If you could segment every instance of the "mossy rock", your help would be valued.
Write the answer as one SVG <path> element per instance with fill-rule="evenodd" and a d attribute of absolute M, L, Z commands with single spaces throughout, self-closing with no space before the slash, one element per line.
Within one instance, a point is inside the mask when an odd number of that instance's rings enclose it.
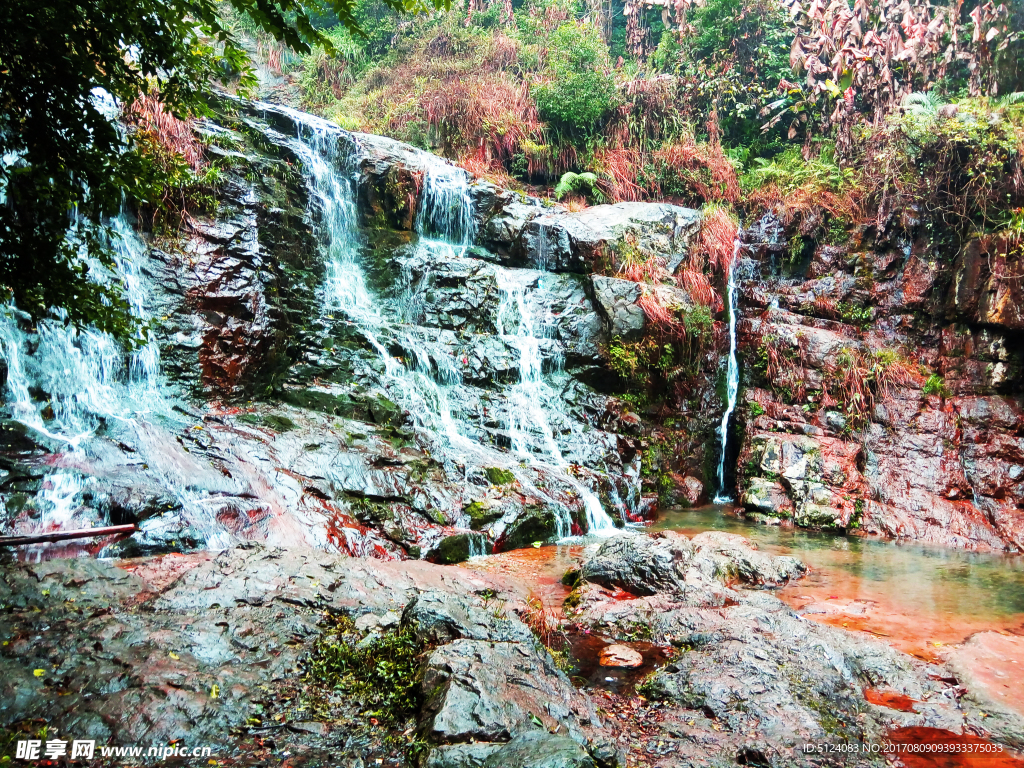
<path fill-rule="evenodd" d="M 504 537 L 502 550 L 509 550 L 528 547 L 536 542 L 551 543 L 557 540 L 558 534 L 557 518 L 555 512 L 548 508 L 532 507 L 527 509 L 526 513 L 507 528 Z"/>
<path fill-rule="evenodd" d="M 350 500 L 350 505 L 354 514 L 360 522 L 380 525 L 386 522 L 394 522 L 397 516 L 393 508 L 385 502 L 375 501 L 365 497 L 357 497 Z"/>
<path fill-rule="evenodd" d="M 369 418 L 369 409 L 365 402 L 357 400 L 346 394 L 337 395 L 312 389 L 287 390 L 282 393 L 282 399 L 286 402 L 301 408 L 333 415 L 365 421 Z"/>
<path fill-rule="evenodd" d="M 470 527 L 474 530 L 480 530 L 501 517 L 503 513 L 500 509 L 493 506 L 487 502 L 473 501 L 463 509 L 470 519 Z"/>
<path fill-rule="evenodd" d="M 514 474 L 510 471 L 499 467 L 485 467 L 485 473 L 490 483 L 497 486 L 512 484 L 516 479 Z"/>
<path fill-rule="evenodd" d="M 401 408 L 394 402 L 382 396 L 378 396 L 368 401 L 368 407 L 370 415 L 375 423 L 382 426 L 397 427 L 403 422 L 403 413 Z"/>
<path fill-rule="evenodd" d="M 488 554 L 491 548 L 490 543 L 485 535 L 477 533 L 461 533 L 444 538 L 432 552 L 428 555 L 428 559 L 438 563 L 447 564 L 453 564 L 463 562 L 473 556 Z"/>
<path fill-rule="evenodd" d="M 575 566 L 568 569 L 562 577 L 561 582 L 564 585 L 574 589 L 580 586 L 582 582 L 582 570 L 578 567 Z"/>

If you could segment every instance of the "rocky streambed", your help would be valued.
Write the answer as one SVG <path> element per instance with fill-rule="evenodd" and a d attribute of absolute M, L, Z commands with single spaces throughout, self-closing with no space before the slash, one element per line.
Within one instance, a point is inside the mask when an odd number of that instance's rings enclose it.
<path fill-rule="evenodd" d="M 523 579 L 416 561 L 390 562 L 252 543 L 218 553 L 171 554 L 129 560 L 57 559 L 34 564 L 6 562 L 0 573 L 0 599 L 5 617 L 0 710 L 10 733 L 27 740 L 46 726 L 50 738 L 94 740 L 101 745 L 207 745 L 221 764 L 494 766 L 883 765 L 882 753 L 851 755 L 852 745 L 908 743 L 921 734 L 999 746 L 998 765 L 1016 765 L 1011 749 L 1024 746 L 1024 716 L 992 697 L 992 687 L 964 673 L 963 657 L 932 664 L 901 653 L 875 637 L 806 621 L 771 592 L 806 570 L 796 558 L 764 554 L 733 533 L 708 532 L 693 535 L 629 533 L 583 548 L 566 578 L 572 586 L 559 629 L 539 610 Z M 594 660 L 563 655 L 562 634 L 600 636 L 631 649 L 662 649 L 655 669 L 623 690 L 578 677 L 579 669 Z M 390 673 L 386 684 L 407 693 L 400 699 L 379 696 L 382 677 L 353 660 L 372 661 Z M 415 663 L 392 665 L 405 642 Z"/>

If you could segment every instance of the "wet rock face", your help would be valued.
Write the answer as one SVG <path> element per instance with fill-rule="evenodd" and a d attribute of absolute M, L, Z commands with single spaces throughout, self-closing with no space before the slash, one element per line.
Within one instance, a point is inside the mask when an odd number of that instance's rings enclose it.
<path fill-rule="evenodd" d="M 1005 254 L 989 254 L 973 241 L 955 258 L 933 260 L 925 240 L 900 246 L 863 240 L 857 249 L 819 245 L 806 265 L 792 264 L 773 243 L 787 242 L 780 223 L 766 220 L 749 232 L 745 278 L 740 284 L 740 357 L 746 362 L 739 419 L 744 435 L 737 463 L 737 496 L 750 515 L 767 522 L 790 521 L 802 526 L 846 529 L 967 548 L 1021 550 L 1024 543 L 1024 454 L 1020 446 L 1024 355 L 1021 343 L 1019 285 L 1005 278 L 1019 267 Z M 871 392 L 874 406 L 862 409 L 850 399 L 864 396 L 835 387 L 852 361 L 860 361 L 855 384 Z M 902 356 L 917 379 L 882 384 L 877 379 L 893 356 Z"/>
<path fill-rule="evenodd" d="M 177 255 L 155 251 L 148 267 L 159 288 L 155 316 L 164 315 L 158 326 L 162 339 L 164 366 L 168 373 L 205 390 L 236 396 L 260 391 L 297 358 L 297 331 L 316 310 L 315 287 L 323 278 L 323 267 L 305 214 L 309 195 L 287 138 L 269 129 L 260 134 L 260 149 L 251 146 L 251 128 L 243 122 L 226 120 L 232 127 L 212 126 L 209 132 L 214 141 L 229 141 L 245 152 L 232 151 L 233 160 L 216 195 L 216 215 L 190 217 Z"/>
<path fill-rule="evenodd" d="M 1020 251 L 990 253 L 980 241 L 972 240 L 961 254 L 955 266 L 953 288 L 948 298 L 949 304 L 960 315 L 971 318 L 976 323 L 1011 331 L 1024 331 L 1024 289 L 1018 276 L 1023 274 Z"/>

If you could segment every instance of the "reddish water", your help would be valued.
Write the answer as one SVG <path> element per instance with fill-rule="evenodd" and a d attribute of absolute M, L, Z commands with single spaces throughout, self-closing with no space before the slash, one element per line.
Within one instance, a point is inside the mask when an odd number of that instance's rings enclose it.
<path fill-rule="evenodd" d="M 629 694 L 633 692 L 637 683 L 657 667 L 663 665 L 671 657 L 672 649 L 647 642 L 627 642 L 615 641 L 615 645 L 625 645 L 640 653 L 644 659 L 641 666 L 630 668 L 600 666 L 599 659 L 601 651 L 614 642 L 597 634 L 571 633 L 568 636 L 571 658 L 577 667 L 572 677 L 574 683 L 581 686 L 605 689 L 615 693 Z"/>
<path fill-rule="evenodd" d="M 541 600 L 546 610 L 557 616 L 561 615 L 563 602 L 572 589 L 562 583 L 562 578 L 568 570 L 578 564 L 583 549 L 582 545 L 552 545 L 537 548 L 531 547 L 484 557 L 473 558 L 461 566 L 485 573 L 504 575 L 526 585 L 530 594 Z"/>
<path fill-rule="evenodd" d="M 776 593 L 808 619 L 844 628 L 869 632 L 906 652 L 931 661 L 941 657 L 950 645 L 961 643 L 974 633 L 991 630 L 1024 636 L 1024 557 L 973 553 L 950 549 L 760 525 L 736 518 L 728 507 L 709 507 L 692 510 L 667 510 L 652 528 L 677 530 L 690 536 L 705 530 L 724 530 L 743 535 L 765 552 L 797 556 L 811 568 L 806 576 Z"/>
<path fill-rule="evenodd" d="M 942 729 L 922 727 L 898 728 L 888 734 L 887 741 L 892 745 L 899 764 L 907 768 L 1024 768 L 1024 761 L 1001 747 L 971 734 L 958 734 Z"/>

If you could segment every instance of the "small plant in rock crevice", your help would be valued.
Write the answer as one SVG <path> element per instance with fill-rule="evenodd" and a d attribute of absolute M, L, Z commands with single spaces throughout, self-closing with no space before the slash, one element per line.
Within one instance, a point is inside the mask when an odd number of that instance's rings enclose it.
<path fill-rule="evenodd" d="M 395 631 L 383 632 L 358 645 L 358 635 L 350 621 L 343 619 L 317 639 L 311 652 L 303 662 L 304 679 L 308 682 L 332 688 L 361 699 L 372 715 L 384 724 L 393 724 L 418 711 L 423 703 L 421 688 L 423 658 L 429 647 L 418 639 L 413 628 L 406 627 Z"/>

